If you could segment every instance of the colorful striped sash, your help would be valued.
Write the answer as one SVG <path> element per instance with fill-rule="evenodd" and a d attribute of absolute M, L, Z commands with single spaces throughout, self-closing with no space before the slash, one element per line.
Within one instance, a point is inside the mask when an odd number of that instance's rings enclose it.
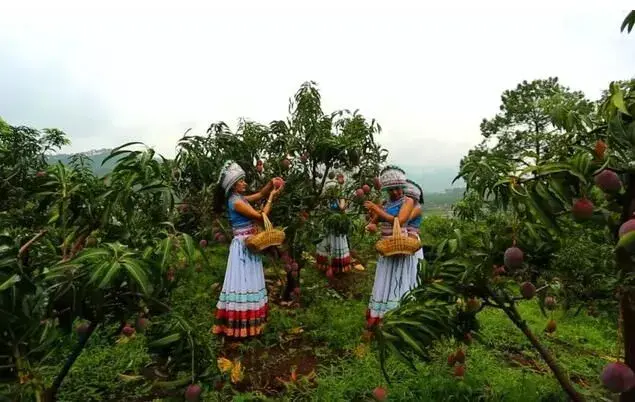
<path fill-rule="evenodd" d="M 250 226 L 246 226 L 237 228 L 233 228 L 233 236 L 236 237 L 244 237 L 252 235 L 257 233 L 258 231 L 256 227 L 252 225 L 248 225 Z"/>

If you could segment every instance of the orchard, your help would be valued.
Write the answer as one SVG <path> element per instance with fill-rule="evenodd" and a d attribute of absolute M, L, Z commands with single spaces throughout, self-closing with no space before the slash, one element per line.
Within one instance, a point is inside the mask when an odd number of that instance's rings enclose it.
<path fill-rule="evenodd" d="M 527 324 L 518 308 L 518 301 L 536 299 L 547 320 L 543 331 L 549 334 L 557 333 L 558 325 L 553 312 L 560 307 L 556 294 L 563 293 L 568 296 L 566 309 L 579 303 L 578 311 L 600 300 L 617 311 L 618 343 L 615 362 L 605 364 L 601 373 L 601 383 L 623 401 L 635 400 L 635 237 L 635 165 L 633 161 L 635 146 L 635 81 L 613 82 L 596 103 L 585 100 L 583 94 L 562 86 L 555 77 L 546 80 L 524 81 L 512 90 L 505 91 L 499 113 L 493 119 L 484 119 L 480 127 L 484 140 L 461 161 L 459 176 L 467 182 L 465 201 L 457 212 L 472 220 L 485 214 L 497 214 L 510 222 L 499 232 L 486 228 L 478 233 L 483 240 L 467 245 L 460 230 L 456 230 L 453 238 L 441 242 L 433 257 L 423 265 L 423 284 L 410 294 L 400 308 L 392 312 L 378 333 L 382 351 L 390 349 L 407 360 L 410 352 L 426 358 L 433 342 L 443 339 L 454 339 L 460 343 L 479 333 L 479 312 L 489 308 L 501 310 L 524 335 L 545 362 L 570 399 L 580 401 L 588 399 L 588 393 L 573 383 L 567 373 Z M 579 236 L 592 230 L 596 237 L 589 245 L 603 255 L 592 268 L 595 272 L 586 273 L 575 267 L 578 272 L 555 272 L 547 269 L 567 245 L 563 238 Z M 621 27 L 630 31 L 635 21 L 635 12 L 631 12 Z M 463 353 L 460 349 L 447 360 L 453 366 L 457 355 L 463 360 Z"/>
<path fill-rule="evenodd" d="M 233 131 L 225 121 L 214 122 L 205 133 L 185 132 L 177 144 L 177 153 L 172 160 L 135 141 L 111 150 L 99 164 L 114 166 L 104 175 L 96 174 L 93 160 L 81 153 L 66 161 L 51 163 L 51 154 L 70 142 L 61 130 L 13 126 L 0 118 L 0 345 L 1 399 L 21 401 L 157 400 L 174 401 L 291 399 L 295 400 L 608 400 L 635 401 L 635 81 L 614 81 L 597 101 L 563 85 L 557 77 L 522 82 L 502 94 L 499 112 L 481 123 L 482 142 L 462 157 L 458 175 L 467 185 L 448 217 L 426 216 L 427 198 L 421 232 L 426 257 L 419 265 L 418 283 L 372 332 L 364 330 L 364 313 L 373 284 L 378 226 L 371 223 L 363 202 L 383 203 L 379 173 L 388 162 L 389 151 L 380 145 L 381 125 L 355 110 L 324 111 L 316 82 L 305 82 L 290 100 L 289 113 L 265 124 L 241 119 Z M 239 343 L 212 335 L 215 305 L 223 282 L 232 232 L 227 214 L 213 210 L 220 169 L 230 159 L 244 168 L 250 193 L 268 184 L 283 189 L 273 203 L 269 220 L 285 232 L 285 243 L 263 253 L 270 317 L 262 337 Z M 316 270 L 315 247 L 329 231 L 347 236 L 356 269 L 336 276 Z M 338 214 L 331 213 L 332 200 L 344 200 L 346 207 Z M 635 23 L 635 12 L 631 12 L 621 28 L 630 31 Z"/>

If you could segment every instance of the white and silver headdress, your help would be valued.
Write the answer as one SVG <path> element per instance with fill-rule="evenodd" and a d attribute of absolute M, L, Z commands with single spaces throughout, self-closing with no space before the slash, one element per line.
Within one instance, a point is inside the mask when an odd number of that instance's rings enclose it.
<path fill-rule="evenodd" d="M 392 188 L 401 187 L 405 187 L 407 183 L 406 180 L 406 175 L 404 171 L 399 167 L 390 165 L 383 169 L 380 175 L 380 182 L 383 190 L 387 190 Z"/>
<path fill-rule="evenodd" d="M 236 162 L 229 160 L 224 163 L 219 176 L 219 183 L 227 195 L 230 192 L 236 182 L 245 177 L 245 171 Z"/>
<path fill-rule="evenodd" d="M 406 182 L 406 186 L 404 190 L 405 195 L 412 198 L 418 202 L 421 203 L 423 202 L 423 192 L 420 186 L 415 182 L 407 178 Z"/>

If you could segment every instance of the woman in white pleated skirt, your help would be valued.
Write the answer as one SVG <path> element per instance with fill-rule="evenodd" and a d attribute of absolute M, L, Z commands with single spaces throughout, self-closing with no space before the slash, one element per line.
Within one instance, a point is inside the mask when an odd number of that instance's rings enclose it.
<path fill-rule="evenodd" d="M 404 256 L 399 255 L 387 257 L 378 256 L 374 284 L 366 315 L 368 328 L 379 324 L 387 312 L 399 306 L 402 296 L 417 285 L 418 260 L 415 255 Z M 407 183 L 404 171 L 394 166 L 388 166 L 381 172 L 380 179 L 382 190 L 388 191 L 389 201 L 382 207 L 368 201 L 363 204 L 380 223 L 382 239 L 393 235 L 393 225 L 394 219 L 398 219 L 402 227 L 402 233 L 407 234 L 407 223 L 410 219 L 413 206 L 413 200 L 404 194 L 404 189 Z"/>
<path fill-rule="evenodd" d="M 243 338 L 260 335 L 264 328 L 268 311 L 268 300 L 261 256 L 248 249 L 245 243 L 246 239 L 257 232 L 256 222 L 262 221 L 262 214 L 269 214 L 272 201 L 282 187 L 274 188 L 274 179 L 256 193 L 248 196 L 244 195 L 247 186 L 244 180 L 245 172 L 236 162 L 228 161 L 222 170 L 216 197 L 216 211 L 222 210 L 225 198 L 233 233 L 233 238 L 230 246 L 226 272 L 215 316 L 215 323 L 212 329 L 214 334 L 238 338 Z M 250 203 L 260 200 L 268 195 L 268 200 L 261 212 L 254 209 Z"/>

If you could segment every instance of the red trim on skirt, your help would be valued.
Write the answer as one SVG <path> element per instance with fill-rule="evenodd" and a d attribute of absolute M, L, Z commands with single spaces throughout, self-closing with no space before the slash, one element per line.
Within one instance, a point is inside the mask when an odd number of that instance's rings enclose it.
<path fill-rule="evenodd" d="M 264 329 L 264 326 L 267 319 L 268 311 L 268 303 L 261 308 L 254 310 L 239 311 L 233 310 L 217 309 L 215 316 L 216 321 L 212 329 L 213 334 L 222 334 L 231 337 L 245 338 L 246 337 L 260 335 Z"/>

